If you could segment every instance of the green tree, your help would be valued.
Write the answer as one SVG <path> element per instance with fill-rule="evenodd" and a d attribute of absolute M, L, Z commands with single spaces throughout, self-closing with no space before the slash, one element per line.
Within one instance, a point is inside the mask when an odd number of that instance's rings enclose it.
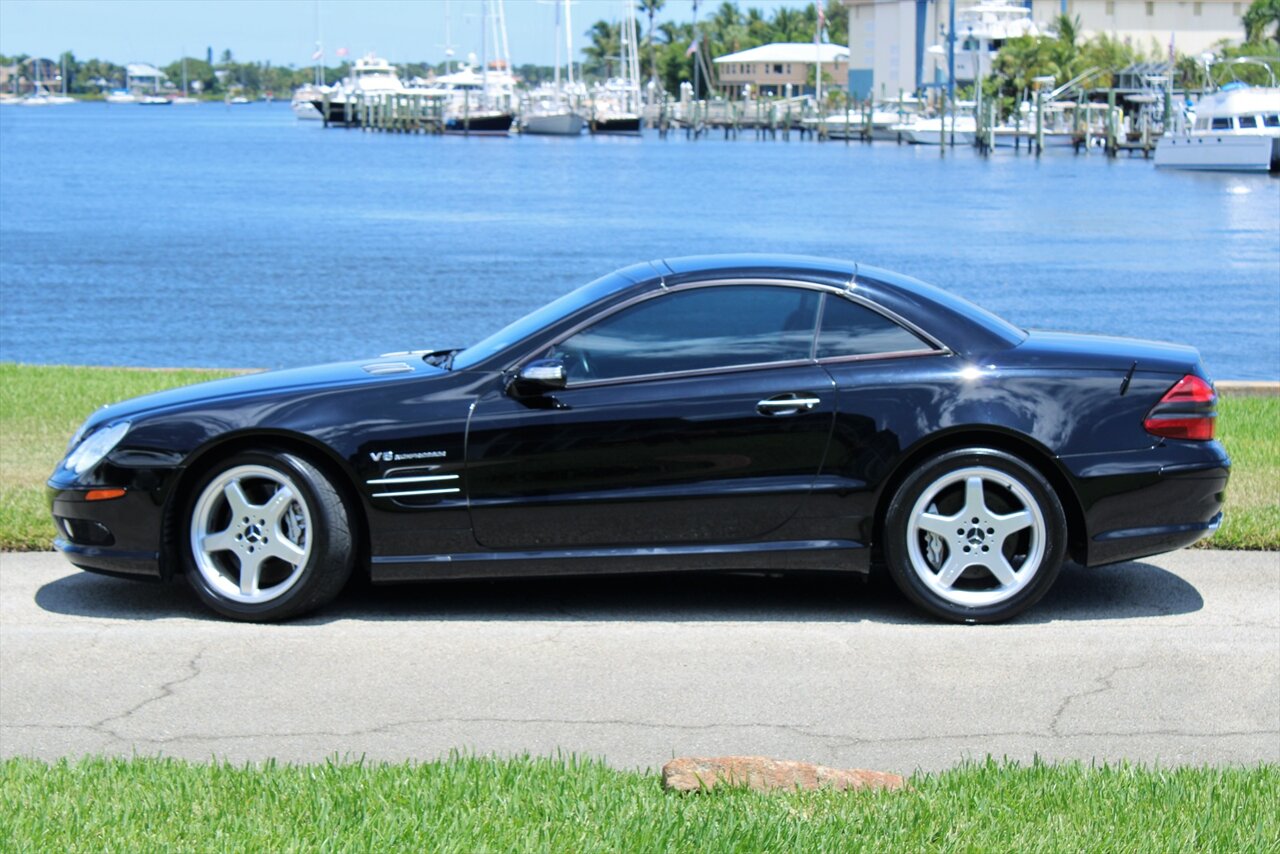
<path fill-rule="evenodd" d="M 1253 0 L 1242 19 L 1246 35 L 1246 41 L 1251 44 L 1260 44 L 1268 40 L 1280 42 L 1280 0 Z"/>
<path fill-rule="evenodd" d="M 584 73 L 607 78 L 613 77 L 615 64 L 619 61 L 621 53 L 621 25 L 601 20 L 595 23 L 585 34 L 589 40 L 589 44 L 582 51 L 587 59 L 583 67 Z"/>
<path fill-rule="evenodd" d="M 655 18 L 656 13 L 662 10 L 665 4 L 665 0 L 639 0 L 638 10 L 648 17 L 648 25 L 646 31 L 646 45 L 650 68 L 650 79 L 657 79 L 658 74 L 654 40 Z"/>
<path fill-rule="evenodd" d="M 200 86 L 194 88 L 209 94 L 217 90 L 218 82 L 214 68 L 204 60 L 191 57 L 186 57 L 186 73 L 189 89 L 194 82 L 199 82 Z M 180 86 L 183 78 L 183 63 L 181 58 L 163 67 L 164 72 L 168 79 Z"/>

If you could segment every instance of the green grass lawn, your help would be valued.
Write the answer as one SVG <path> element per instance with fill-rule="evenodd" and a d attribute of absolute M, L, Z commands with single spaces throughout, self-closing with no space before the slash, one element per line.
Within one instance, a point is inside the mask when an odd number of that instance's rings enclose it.
<path fill-rule="evenodd" d="M 189 370 L 143 370 L 120 368 L 37 366 L 0 363 L 0 550 L 45 550 L 51 548 L 53 529 L 44 502 L 43 483 L 62 456 L 68 439 L 87 415 L 103 404 L 161 389 L 232 375 L 229 371 Z M 1234 459 L 1224 524 L 1213 538 L 1201 542 L 1208 547 L 1235 549 L 1280 549 L 1280 430 L 1280 397 L 1225 397 L 1220 401 L 1219 435 Z"/>
<path fill-rule="evenodd" d="M 461 851 L 578 852 L 1041 851 L 1275 851 L 1280 844 L 1280 766 L 1162 769 L 1064 764 L 973 764 L 939 774 L 917 774 L 904 792 L 797 792 L 758 794 L 736 788 L 686 795 L 664 792 L 656 775 L 615 771 L 596 761 L 531 758 L 500 760 L 458 757 L 426 764 L 334 763 L 320 765 L 240 767 L 159 759 L 89 759 L 51 764 L 22 759 L 0 761 L 0 840 L 12 851 Z"/>

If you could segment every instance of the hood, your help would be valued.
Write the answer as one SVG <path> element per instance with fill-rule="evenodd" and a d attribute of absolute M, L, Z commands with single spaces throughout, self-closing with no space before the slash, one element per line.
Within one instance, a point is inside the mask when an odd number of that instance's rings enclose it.
<path fill-rule="evenodd" d="M 448 372 L 423 362 L 423 352 L 414 351 L 367 359 L 256 373 L 193 384 L 128 399 L 102 407 L 91 415 L 85 423 L 86 429 L 92 429 L 103 423 L 131 419 L 140 415 L 194 404 L 323 387 L 332 388 L 377 383 L 394 382 L 442 375 Z"/>

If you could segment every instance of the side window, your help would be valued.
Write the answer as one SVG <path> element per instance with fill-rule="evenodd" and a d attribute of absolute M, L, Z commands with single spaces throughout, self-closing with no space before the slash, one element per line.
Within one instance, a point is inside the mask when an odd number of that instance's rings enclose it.
<path fill-rule="evenodd" d="M 1216 130 L 1230 130 L 1232 127 L 1232 123 L 1230 117 L 1213 117 L 1211 124 L 1211 129 Z"/>
<path fill-rule="evenodd" d="M 1256 129 L 1258 126 L 1257 121 L 1255 116 L 1250 115 L 1246 116 L 1238 116 L 1238 126 L 1242 129 Z"/>
<path fill-rule="evenodd" d="M 1268 114 L 1263 117 L 1263 122 L 1265 127 L 1280 127 L 1280 114 Z"/>
<path fill-rule="evenodd" d="M 818 342 L 817 355 L 819 359 L 934 349 L 933 347 L 915 334 L 882 315 L 853 301 L 829 294 L 826 299 Z"/>
<path fill-rule="evenodd" d="M 795 360 L 810 359 L 820 293 L 809 289 L 779 286 L 732 285 L 708 287 L 662 295 L 620 311 L 579 332 L 552 348 L 548 355 L 564 360 L 568 381 L 577 382 Z"/>

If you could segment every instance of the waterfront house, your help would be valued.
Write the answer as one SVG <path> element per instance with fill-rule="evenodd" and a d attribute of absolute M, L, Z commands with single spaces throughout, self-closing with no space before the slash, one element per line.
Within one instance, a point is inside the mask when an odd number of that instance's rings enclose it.
<path fill-rule="evenodd" d="M 930 46 L 944 42 L 949 9 L 947 0 L 841 0 L 849 9 L 849 91 L 859 96 L 896 97 L 900 90 L 910 93 L 921 87 L 946 80 L 946 57 L 927 53 Z M 1044 26 L 1061 14 L 1080 18 L 1082 38 L 1104 33 L 1149 51 L 1154 43 L 1164 53 L 1171 45 L 1180 53 L 1195 55 L 1208 50 L 1219 40 L 1243 40 L 1241 18 L 1248 6 L 1247 0 L 1026 0 L 1031 18 Z M 973 0 L 957 0 L 957 11 L 974 6 Z"/>
<path fill-rule="evenodd" d="M 813 68 L 820 60 L 823 75 L 824 91 L 829 87 L 843 89 L 848 78 L 849 50 L 841 45 L 805 43 L 773 43 L 715 58 L 718 82 L 732 98 L 742 97 L 745 87 L 749 86 L 754 94 L 771 96 L 793 94 L 812 93 L 814 87 Z"/>

